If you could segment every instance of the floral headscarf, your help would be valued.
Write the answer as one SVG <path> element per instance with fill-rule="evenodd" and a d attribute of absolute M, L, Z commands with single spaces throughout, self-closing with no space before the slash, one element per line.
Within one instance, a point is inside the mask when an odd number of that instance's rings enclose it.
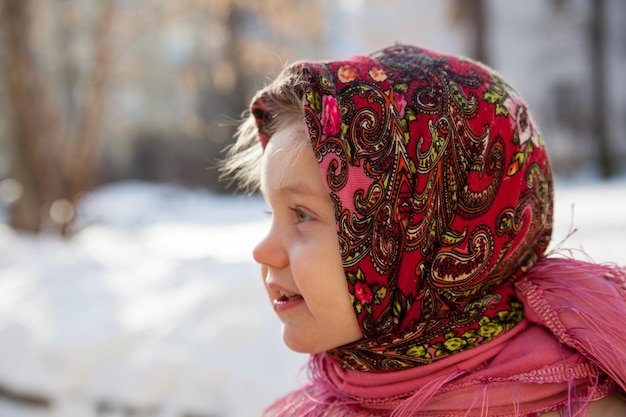
<path fill-rule="evenodd" d="M 550 239 L 552 215 L 552 187 L 548 156 L 526 105 L 511 86 L 491 70 L 471 61 L 408 46 L 394 46 L 371 55 L 326 63 L 298 63 L 288 69 L 297 78 L 305 78 L 304 109 L 310 142 L 336 209 L 337 228 L 343 262 L 354 308 L 365 339 L 331 351 L 347 368 L 363 370 L 386 370 L 425 364 L 486 342 L 514 327 L 523 317 L 522 307 L 514 295 L 512 280 L 542 256 Z"/>
<path fill-rule="evenodd" d="M 594 400 L 626 388 L 626 353 L 623 342 L 624 320 L 599 320 L 600 317 L 623 317 L 626 310 L 626 268 L 544 256 L 552 230 L 553 193 L 550 163 L 543 142 L 525 102 L 498 74 L 476 62 L 411 46 L 397 45 L 367 56 L 323 63 L 299 62 L 285 69 L 278 90 L 264 90 L 253 100 L 252 111 L 262 145 L 271 139 L 269 100 L 282 100 L 281 84 L 301 94 L 308 137 L 334 205 L 342 260 L 354 310 L 364 338 L 310 358 L 311 383 L 276 402 L 266 412 L 275 416 L 364 415 L 424 416 L 428 415 L 471 416 L 531 416 L 559 408 L 567 416 Z"/>

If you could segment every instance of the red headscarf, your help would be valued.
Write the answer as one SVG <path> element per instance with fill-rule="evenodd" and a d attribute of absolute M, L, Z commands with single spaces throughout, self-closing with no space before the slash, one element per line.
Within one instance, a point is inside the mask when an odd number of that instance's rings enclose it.
<path fill-rule="evenodd" d="M 525 103 L 498 75 L 475 63 L 407 46 L 396 46 L 366 57 L 315 65 L 301 65 L 297 70 L 307 72 L 312 82 L 304 97 L 305 118 L 312 145 L 335 205 L 343 262 L 354 306 L 365 340 L 332 351 L 347 367 L 363 370 L 387 370 L 424 364 L 483 344 L 513 327 L 523 318 L 521 305 L 514 295 L 512 279 L 535 262 L 548 246 L 552 225 L 552 186 L 547 153 Z"/>
<path fill-rule="evenodd" d="M 477 369 L 484 367 L 513 340 L 520 340 L 521 334 L 533 334 L 538 344 L 551 352 L 544 352 L 546 366 L 562 367 L 580 360 L 576 351 L 559 352 L 560 342 L 549 332 L 536 330 L 525 317 L 533 290 L 520 291 L 535 263 L 541 263 L 551 235 L 553 199 L 551 169 L 545 146 L 527 106 L 512 87 L 495 72 L 473 61 L 400 44 L 369 55 L 324 63 L 298 62 L 285 70 L 288 79 L 301 81 L 305 120 L 310 142 L 334 205 L 343 264 L 353 304 L 364 338 L 350 345 L 342 346 L 312 359 L 314 403 L 353 405 L 345 409 L 397 410 L 413 416 L 431 397 L 439 395 L 442 408 L 429 409 L 451 412 L 441 391 L 456 379 L 467 379 L 465 388 L 476 383 Z M 510 392 L 511 376 L 537 370 L 527 363 L 511 365 L 517 360 L 511 356 L 499 371 L 483 370 L 481 380 Z M 262 93 L 252 106 L 262 143 L 271 139 L 264 129 L 264 99 Z M 600 373 L 593 366 L 580 374 L 583 380 L 594 379 L 594 398 Z M 564 370 L 555 392 L 567 393 L 569 371 Z M 531 394 L 520 388 L 522 398 L 502 400 L 501 407 L 522 402 Z M 320 412 L 297 393 L 298 409 Z M 468 400 L 457 404 L 463 414 L 471 407 L 475 386 Z M 615 297 L 624 322 L 624 289 Z M 523 409 L 541 411 L 562 400 L 550 402 Z M 531 387 L 547 382 L 539 377 Z M 618 280 L 623 285 L 624 271 Z"/>

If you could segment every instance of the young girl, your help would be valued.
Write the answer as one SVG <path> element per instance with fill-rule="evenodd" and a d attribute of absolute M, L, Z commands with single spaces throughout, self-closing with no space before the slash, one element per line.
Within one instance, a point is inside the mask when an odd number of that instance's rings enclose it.
<path fill-rule="evenodd" d="M 498 74 L 476 62 L 400 44 L 370 55 L 331 62 L 300 62 L 287 67 L 276 80 L 254 97 L 249 117 L 241 127 L 225 168 L 250 188 L 259 187 L 272 212 L 271 230 L 254 251 L 271 302 L 281 322 L 284 342 L 295 351 L 310 353 L 310 383 L 275 403 L 265 413 L 269 416 L 587 416 L 625 416 L 626 362 L 626 269 L 546 255 L 552 228 L 552 173 L 543 140 L 525 102 Z"/>

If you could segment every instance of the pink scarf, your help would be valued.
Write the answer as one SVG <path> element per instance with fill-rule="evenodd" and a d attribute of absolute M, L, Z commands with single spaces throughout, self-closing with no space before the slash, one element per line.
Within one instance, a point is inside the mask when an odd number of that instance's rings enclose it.
<path fill-rule="evenodd" d="M 626 315 L 626 269 L 592 264 L 568 259 L 552 258 L 540 261 L 517 285 L 518 295 L 526 307 L 527 319 L 508 332 L 488 343 L 428 365 L 395 372 L 375 373 L 342 369 L 335 359 L 326 354 L 312 356 L 309 365 L 311 383 L 277 402 L 267 410 L 267 416 L 388 416 L 461 417 L 465 416 L 534 417 L 545 411 L 558 409 L 563 416 L 575 416 L 585 410 L 587 403 L 626 389 L 626 323 L 618 318 Z"/>

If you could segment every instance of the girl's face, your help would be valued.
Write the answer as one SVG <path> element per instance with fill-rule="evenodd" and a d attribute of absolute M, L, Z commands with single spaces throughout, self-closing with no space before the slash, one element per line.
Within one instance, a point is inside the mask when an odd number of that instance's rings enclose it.
<path fill-rule="evenodd" d="M 274 134 L 266 147 L 262 161 L 261 190 L 272 213 L 271 227 L 267 235 L 254 249 L 254 258 L 262 267 L 262 273 L 266 289 L 274 308 L 282 323 L 283 342 L 294 351 L 306 353 L 319 353 L 357 340 L 362 337 L 352 305 L 342 265 L 332 203 L 323 181 L 312 151 L 307 145 L 304 124 L 285 124 Z"/>

